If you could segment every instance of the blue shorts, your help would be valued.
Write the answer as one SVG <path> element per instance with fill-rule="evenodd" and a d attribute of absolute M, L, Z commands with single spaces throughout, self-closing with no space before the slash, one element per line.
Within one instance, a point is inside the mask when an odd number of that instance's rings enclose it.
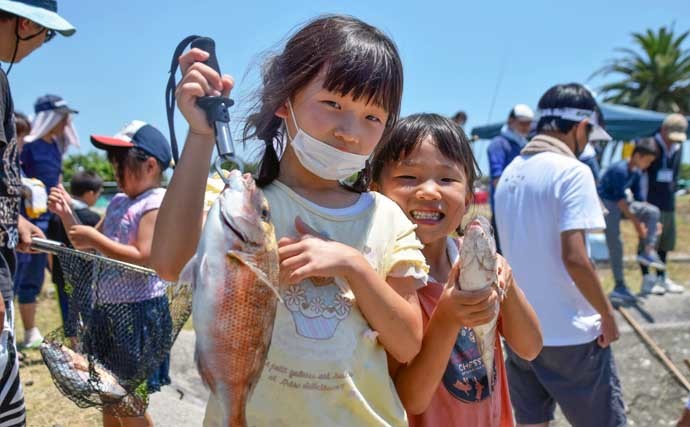
<path fill-rule="evenodd" d="M 530 362 L 519 357 L 506 345 L 507 360 L 506 365 L 510 395 L 518 424 L 540 424 L 554 419 L 555 405 L 559 405 L 568 422 L 575 427 L 622 427 L 627 425 L 625 406 L 612 352 L 611 347 L 601 348 L 595 340 L 587 344 L 555 347 L 544 347 L 536 359 Z"/>
<path fill-rule="evenodd" d="M 158 391 L 161 386 L 170 384 L 169 371 L 169 352 L 172 345 L 172 320 L 169 312 L 167 296 L 162 296 L 153 299 L 129 303 L 112 303 L 95 305 L 89 316 L 83 338 L 85 352 L 96 357 L 103 365 L 114 373 L 121 384 L 127 387 L 134 388 L 146 379 L 149 387 L 149 392 Z"/>
<path fill-rule="evenodd" d="M 47 266 L 47 254 L 31 254 L 17 253 L 17 263 L 16 272 L 14 278 L 14 291 L 20 304 L 31 304 L 36 302 L 37 298 L 41 291 Z M 48 227 L 48 221 L 43 219 L 30 221 L 45 233 Z"/>
<path fill-rule="evenodd" d="M 41 291 L 44 280 L 45 272 L 47 265 L 47 254 L 33 254 L 17 253 L 17 269 L 14 279 L 14 290 L 20 304 L 28 304 L 35 303 Z"/>

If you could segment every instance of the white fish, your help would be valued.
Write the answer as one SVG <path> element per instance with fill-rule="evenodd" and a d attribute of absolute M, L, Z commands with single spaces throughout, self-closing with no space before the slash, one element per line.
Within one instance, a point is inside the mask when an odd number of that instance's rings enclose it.
<path fill-rule="evenodd" d="M 477 216 L 466 225 L 463 242 L 458 261 L 453 267 L 449 276 L 448 286 L 455 286 L 463 290 L 480 290 L 490 286 L 494 286 L 502 298 L 503 290 L 498 286 L 496 244 L 493 235 L 492 228 L 488 219 L 482 216 Z M 491 390 L 493 375 L 497 314 L 486 324 L 473 328 L 483 363 L 487 373 L 489 386 Z"/>

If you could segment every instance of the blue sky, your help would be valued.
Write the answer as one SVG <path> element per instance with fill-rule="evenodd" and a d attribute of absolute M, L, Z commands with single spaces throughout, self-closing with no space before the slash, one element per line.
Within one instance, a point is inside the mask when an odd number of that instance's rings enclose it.
<path fill-rule="evenodd" d="M 503 119 L 513 104 L 520 102 L 535 106 L 540 95 L 554 83 L 574 81 L 583 82 L 596 89 L 602 79 L 587 81 L 591 73 L 615 55 L 614 48 L 631 46 L 631 33 L 674 23 L 678 33 L 690 28 L 690 2 L 683 0 L 646 1 L 638 0 L 523 1 L 519 2 L 361 0 L 292 2 L 255 0 L 247 1 L 119 0 L 115 2 L 60 0 L 60 13 L 78 28 L 76 35 L 70 38 L 57 37 L 15 67 L 9 76 L 17 110 L 32 113 L 34 99 L 46 93 L 60 94 L 81 112 L 75 119 L 83 150 L 92 149 L 87 136 L 92 133 L 113 134 L 129 120 L 140 119 L 154 124 L 168 135 L 164 104 L 164 91 L 172 52 L 179 41 L 189 34 L 207 35 L 216 39 L 222 71 L 233 75 L 238 83 L 234 98 L 241 100 L 254 89 L 261 55 L 280 46 L 286 35 L 310 18 L 323 13 L 345 13 L 354 15 L 382 29 L 392 37 L 401 52 L 405 75 L 403 114 L 426 111 L 450 115 L 461 108 L 469 114 L 469 127 Z M 178 114 L 178 139 L 184 139 L 184 123 Z"/>

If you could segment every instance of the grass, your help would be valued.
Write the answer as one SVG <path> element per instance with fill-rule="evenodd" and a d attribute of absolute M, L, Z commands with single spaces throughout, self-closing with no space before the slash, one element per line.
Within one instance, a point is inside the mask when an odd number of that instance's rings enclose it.
<path fill-rule="evenodd" d="M 101 413 L 94 409 L 81 409 L 61 394 L 52 382 L 49 372 L 43 363 L 38 350 L 27 350 L 25 362 L 20 372 L 25 391 L 28 425 L 42 427 L 72 426 L 76 427 L 97 426 L 101 425 Z M 56 296 L 47 290 L 55 289 L 47 273 L 44 291 L 39 298 L 37 313 L 37 325 L 44 334 L 62 325 Z M 677 199 L 677 251 L 688 253 L 690 234 L 690 196 L 684 196 Z M 679 262 L 668 262 L 669 274 L 675 281 L 688 287 L 690 280 L 690 269 L 687 264 Z M 624 241 L 624 252 L 627 257 L 635 254 L 637 237 L 633 228 L 628 221 L 624 221 L 621 227 Z M 632 291 L 638 291 L 641 283 L 641 275 L 637 265 L 628 264 L 625 269 L 626 280 Z M 610 268 L 598 265 L 597 270 L 607 292 L 613 288 L 613 280 Z M 468 217 L 477 214 L 490 215 L 487 205 L 480 205 L 472 208 Z M 18 342 L 23 339 L 23 329 L 17 312 L 16 318 Z M 191 317 L 185 326 L 187 330 L 191 329 Z"/>

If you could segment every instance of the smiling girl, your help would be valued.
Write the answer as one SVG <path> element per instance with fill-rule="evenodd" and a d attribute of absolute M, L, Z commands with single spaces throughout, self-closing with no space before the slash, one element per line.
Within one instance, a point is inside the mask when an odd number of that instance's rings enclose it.
<path fill-rule="evenodd" d="M 412 224 L 392 201 L 378 194 L 366 192 L 362 172 L 353 188 L 340 182 L 364 169 L 369 156 L 398 120 L 403 82 L 402 66 L 395 44 L 379 30 L 353 17 L 328 15 L 310 22 L 289 39 L 282 53 L 272 58 L 264 69 L 263 86 L 257 108 L 247 121 L 244 138 L 257 138 L 266 145 L 257 180 L 269 202 L 279 245 L 282 303 L 278 307 L 267 363 L 247 407 L 248 425 L 342 426 L 407 426 L 407 419 L 387 369 L 387 353 L 400 362 L 409 362 L 421 346 L 422 320 L 416 289 L 424 284 L 427 269 Z M 196 248 L 202 226 L 204 194 L 215 137 L 196 101 L 199 96 L 228 94 L 233 84 L 229 76 L 221 76 L 202 63 L 208 55 L 194 48 L 179 59 L 184 77 L 177 90 L 178 104 L 190 127 L 185 148 L 162 205 L 155 232 L 152 263 L 162 277 L 174 281 Z M 205 425 L 227 425 L 228 418 L 212 392 L 207 408 Z M 187 233 L 178 233 L 181 224 L 193 224 Z"/>
<path fill-rule="evenodd" d="M 445 286 L 452 266 L 458 259 L 462 241 L 448 236 L 459 227 L 472 199 L 472 189 L 476 176 L 476 163 L 464 132 L 450 120 L 435 114 L 420 114 L 407 117 L 397 124 L 387 142 L 379 146 L 372 162 L 373 187 L 395 201 L 417 226 L 417 235 L 424 245 L 423 252 L 430 267 L 428 286 L 417 291 L 422 307 L 425 330 L 421 352 L 411 362 L 393 371 L 398 393 L 409 415 L 411 426 L 514 426 L 500 340 L 497 333 L 494 360 L 494 378 L 488 378 L 471 328 L 486 323 L 500 310 L 498 329 L 515 352 L 528 359 L 536 357 L 542 346 L 540 327 L 536 315 L 515 282 L 506 260 L 499 255 L 498 278 L 507 295 L 501 304 L 494 287 L 476 291 L 461 291 L 454 286 L 449 289 Z"/>

